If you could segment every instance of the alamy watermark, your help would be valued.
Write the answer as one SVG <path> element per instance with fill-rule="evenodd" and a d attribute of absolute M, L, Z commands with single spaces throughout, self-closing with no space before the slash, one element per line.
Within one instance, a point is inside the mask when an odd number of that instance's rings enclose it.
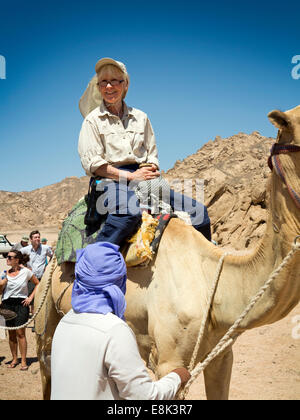
<path fill-rule="evenodd" d="M 6 60 L 4 56 L 0 55 L 0 79 L 6 79 Z"/>
<path fill-rule="evenodd" d="M 292 68 L 291 75 L 294 80 L 296 80 L 300 79 L 300 55 L 296 55 L 292 57 L 292 64 L 297 64 Z"/>
<path fill-rule="evenodd" d="M 140 182 L 132 181 L 128 183 L 125 179 L 120 178 L 118 182 L 110 180 L 104 180 L 98 183 L 97 187 L 97 191 L 102 193 L 97 200 L 96 206 L 98 214 L 103 215 L 107 213 L 118 214 L 126 214 L 137 215 L 143 210 L 149 211 L 153 214 L 157 214 L 163 212 L 177 211 L 187 213 L 190 217 L 192 225 L 201 225 L 204 219 L 204 180 L 200 179 L 187 179 L 183 180 L 177 179 L 173 180 L 170 184 L 153 180 L 152 182 L 146 181 Z"/>
<path fill-rule="evenodd" d="M 292 330 L 292 338 L 295 339 L 300 339 L 300 315 L 297 315 L 293 317 L 291 321 L 294 324 L 296 324 L 294 328 Z"/>

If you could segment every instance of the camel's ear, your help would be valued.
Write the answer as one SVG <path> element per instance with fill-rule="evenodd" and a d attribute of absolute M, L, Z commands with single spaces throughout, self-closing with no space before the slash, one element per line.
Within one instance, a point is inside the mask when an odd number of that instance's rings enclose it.
<path fill-rule="evenodd" d="M 287 114 L 281 111 L 277 110 L 272 110 L 268 115 L 268 117 L 272 124 L 276 126 L 276 127 L 280 129 L 287 128 L 290 126 L 291 122 Z"/>

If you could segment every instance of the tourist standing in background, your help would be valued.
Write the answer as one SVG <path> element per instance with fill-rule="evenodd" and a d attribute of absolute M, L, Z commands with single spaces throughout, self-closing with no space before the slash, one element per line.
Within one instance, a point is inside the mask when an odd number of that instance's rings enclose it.
<path fill-rule="evenodd" d="M 36 278 L 40 281 L 42 277 L 45 270 L 46 265 L 46 261 L 47 255 L 51 259 L 53 255 L 53 252 L 50 246 L 41 244 L 40 232 L 37 230 L 30 232 L 31 245 L 25 247 L 20 250 L 22 254 L 25 254 L 29 256 L 29 261 L 28 266 L 32 271 Z M 29 294 L 31 294 L 35 286 L 31 283 L 29 283 Z M 33 312 L 33 302 L 32 300 L 31 308 L 31 312 Z"/>
<path fill-rule="evenodd" d="M 29 320 L 29 306 L 33 300 L 39 282 L 34 273 L 25 266 L 30 258 L 26 255 L 24 255 L 19 251 L 10 251 L 7 258 L 7 265 L 11 267 L 8 271 L 1 274 L 0 281 L 0 293 L 3 293 L 2 298 L 2 308 L 6 310 L 15 312 L 17 316 L 13 319 L 5 321 L 8 327 L 16 327 L 24 325 Z M 15 368 L 18 363 L 18 358 L 17 354 L 19 346 L 21 357 L 21 371 L 28 370 L 26 358 L 27 350 L 27 342 L 26 338 L 25 327 L 14 330 L 9 330 L 9 343 L 12 356 L 12 360 L 8 367 L 11 368 Z M 28 288 L 28 284 L 30 280 L 35 285 L 32 291 L 29 295 Z"/>
<path fill-rule="evenodd" d="M 29 237 L 27 236 L 23 236 L 21 239 L 21 241 L 17 243 L 13 246 L 12 250 L 20 251 L 21 249 L 22 248 L 28 246 L 29 241 Z"/>

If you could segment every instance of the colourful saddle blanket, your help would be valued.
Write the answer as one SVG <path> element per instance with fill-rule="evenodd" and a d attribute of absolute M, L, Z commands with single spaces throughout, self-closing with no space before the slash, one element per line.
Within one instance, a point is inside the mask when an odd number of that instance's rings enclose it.
<path fill-rule="evenodd" d="M 170 219 L 177 216 L 173 214 L 161 214 L 154 217 L 143 211 L 141 224 L 137 232 L 133 237 L 128 239 L 128 245 L 123 247 L 122 250 L 127 266 L 145 265 L 150 262 L 157 251 L 162 234 Z M 87 210 L 87 198 L 84 197 L 73 207 L 64 221 L 58 239 L 55 252 L 58 264 L 66 262 L 76 262 L 76 250 L 84 248 L 89 244 L 94 243 L 101 228 L 93 232 L 88 231 L 84 222 L 84 218 Z"/>

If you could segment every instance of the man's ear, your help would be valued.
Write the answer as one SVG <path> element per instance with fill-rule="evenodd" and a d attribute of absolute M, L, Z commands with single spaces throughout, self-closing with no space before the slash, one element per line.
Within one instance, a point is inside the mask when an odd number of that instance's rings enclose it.
<path fill-rule="evenodd" d="M 277 110 L 272 110 L 268 115 L 268 117 L 271 123 L 275 126 L 280 129 L 288 128 L 291 124 L 291 122 L 287 114 L 281 111 Z"/>

